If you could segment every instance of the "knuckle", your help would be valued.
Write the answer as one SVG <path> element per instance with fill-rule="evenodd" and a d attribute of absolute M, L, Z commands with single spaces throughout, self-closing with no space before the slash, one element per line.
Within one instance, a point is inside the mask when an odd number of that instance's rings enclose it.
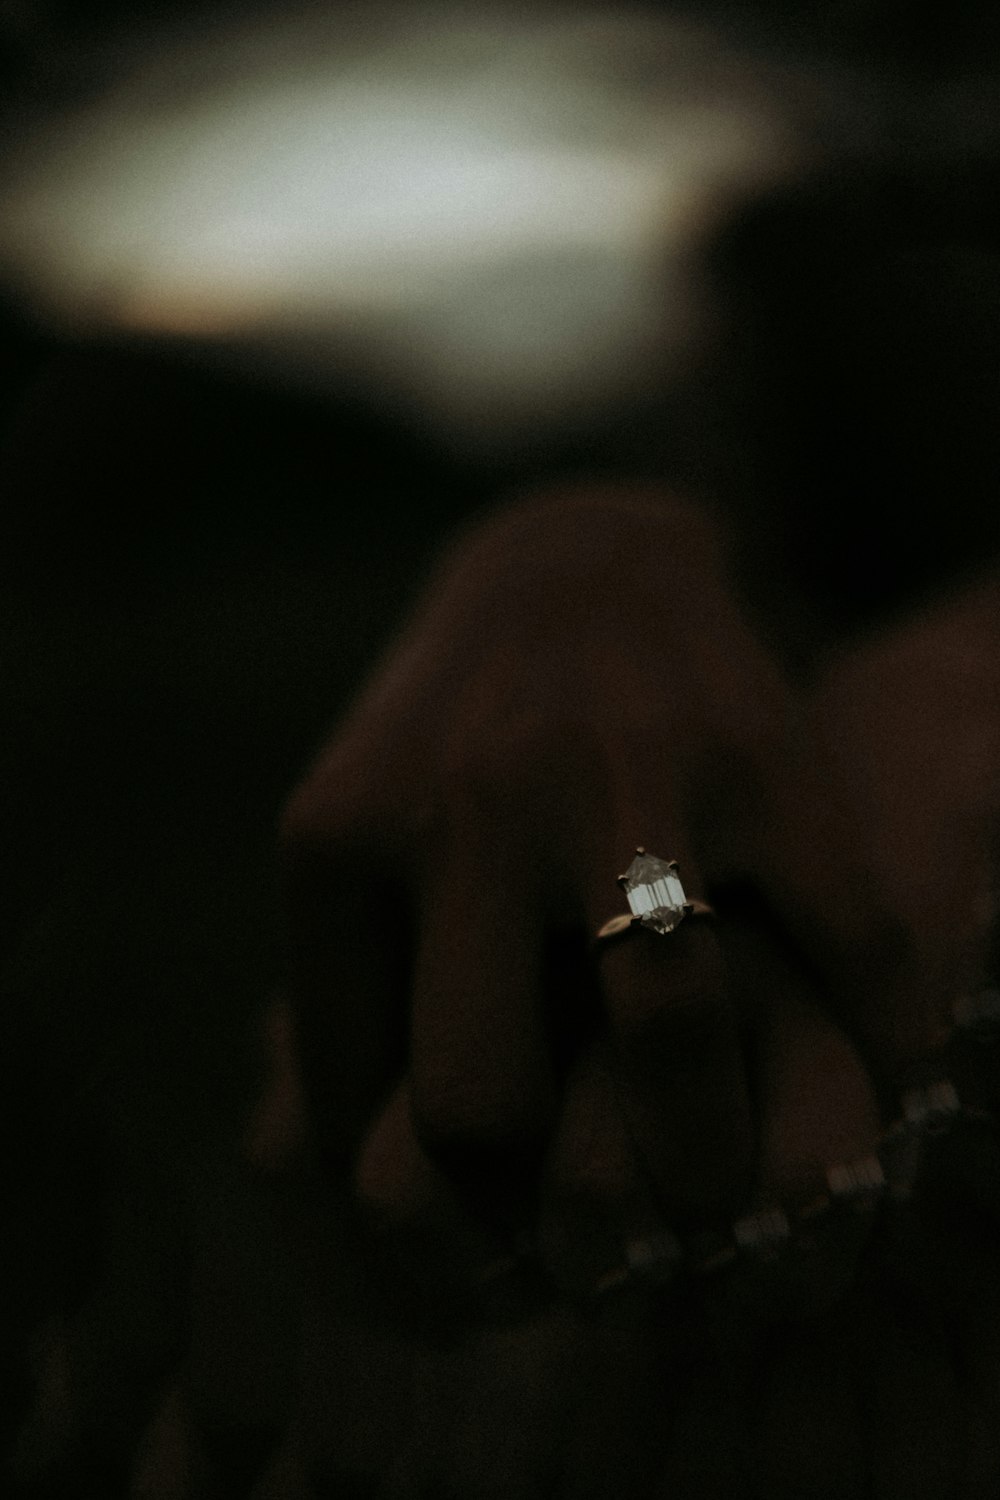
<path fill-rule="evenodd" d="M 608 762 L 591 725 L 548 704 L 542 708 L 522 707 L 487 724 L 467 723 L 447 751 L 444 784 L 455 821 L 498 831 L 503 838 L 516 828 L 529 830 L 536 844 L 546 837 L 566 843 L 582 818 L 594 818 L 594 810 L 611 804 Z"/>
<path fill-rule="evenodd" d="M 423 1207 L 424 1189 L 423 1175 L 418 1171 L 407 1172 L 403 1160 L 395 1160 L 376 1144 L 369 1140 L 361 1150 L 354 1173 L 354 1198 L 372 1227 L 399 1228 L 418 1218 Z"/>
<path fill-rule="evenodd" d="M 354 1167 L 353 1186 L 356 1201 L 371 1221 L 387 1227 L 400 1226 L 418 1218 L 434 1193 L 434 1171 L 417 1138 L 411 1112 L 409 1086 L 404 1083 L 397 1088 L 370 1128 L 358 1152 Z"/>
<path fill-rule="evenodd" d="M 277 841 L 279 856 L 284 866 L 293 866 L 311 850 L 315 849 L 317 838 L 315 811 L 315 798 L 311 788 L 305 784 L 295 789 L 280 811 L 277 828 Z"/>
<path fill-rule="evenodd" d="M 284 864 L 294 866 L 302 862 L 311 862 L 348 840 L 355 820 L 347 798 L 341 792 L 337 778 L 324 773 L 311 774 L 295 788 L 279 813 L 277 836 L 279 854 Z"/>
<path fill-rule="evenodd" d="M 539 1152 L 538 1136 L 532 1121 L 505 1117 L 484 1109 L 473 1100 L 465 1104 L 433 1100 L 414 1110 L 415 1136 L 427 1158 L 454 1179 L 475 1181 L 484 1185 L 491 1179 L 500 1179 L 518 1173 L 526 1163 L 535 1161 Z"/>
<path fill-rule="evenodd" d="M 288 860 L 309 859 L 335 848 L 385 841 L 387 826 L 409 826 L 408 817 L 413 811 L 412 789 L 391 759 L 384 744 L 357 728 L 334 737 L 288 796 L 277 817 L 277 838 L 279 850 Z"/>
<path fill-rule="evenodd" d="M 386 883 L 386 871 L 403 872 L 412 853 L 413 830 L 384 799 L 361 794 L 347 779 L 325 774 L 309 778 L 293 791 L 280 812 L 276 832 L 276 851 L 278 876 L 285 890 L 305 894 L 312 890 L 344 894 L 360 887 Z"/>

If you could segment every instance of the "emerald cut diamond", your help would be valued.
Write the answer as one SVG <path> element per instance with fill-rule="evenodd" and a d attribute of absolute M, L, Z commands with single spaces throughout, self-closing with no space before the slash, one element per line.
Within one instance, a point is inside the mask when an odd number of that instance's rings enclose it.
<path fill-rule="evenodd" d="M 619 881 L 626 894 L 632 917 L 660 934 L 670 933 L 691 909 L 678 875 L 678 864 L 674 861 L 666 861 L 651 855 L 640 849 L 626 872 Z"/>

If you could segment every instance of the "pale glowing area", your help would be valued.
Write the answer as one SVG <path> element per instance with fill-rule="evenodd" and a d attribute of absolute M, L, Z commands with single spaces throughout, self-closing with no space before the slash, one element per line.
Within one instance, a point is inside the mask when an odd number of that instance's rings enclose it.
<path fill-rule="evenodd" d="M 124 242 L 116 226 L 134 219 L 118 213 L 117 192 L 99 191 L 95 203 L 80 215 L 87 232 L 83 261 L 65 272 L 85 291 L 110 266 L 136 287 L 112 313 L 134 316 L 134 308 L 187 300 L 224 326 L 329 309 L 361 315 L 403 309 L 441 294 L 457 275 L 526 254 L 589 249 L 613 258 L 637 253 L 652 207 L 664 199 L 666 185 L 650 165 L 611 155 L 477 151 L 469 142 L 436 142 L 413 121 L 392 140 L 388 131 L 332 147 L 329 159 L 303 141 L 269 181 L 268 163 L 258 158 L 259 178 L 241 183 L 236 171 L 220 175 L 211 136 L 192 151 L 184 175 L 152 167 L 161 191 L 143 202 L 142 235 L 133 227 Z M 204 184 L 217 184 L 207 200 Z"/>
<path fill-rule="evenodd" d="M 735 66 L 723 71 L 704 39 L 638 12 L 554 13 L 532 19 L 411 9 L 344 18 L 313 14 L 183 43 L 152 59 L 135 58 L 105 96 L 42 126 L 20 149 L 1 182 L 0 260 L 6 280 L 49 318 L 75 327 L 164 333 L 282 351 L 312 368 L 391 369 L 400 383 L 459 422 L 497 401 L 513 420 L 543 397 L 551 407 L 627 384 L 684 329 L 683 292 L 669 268 L 713 194 L 785 161 L 778 110 Z"/>

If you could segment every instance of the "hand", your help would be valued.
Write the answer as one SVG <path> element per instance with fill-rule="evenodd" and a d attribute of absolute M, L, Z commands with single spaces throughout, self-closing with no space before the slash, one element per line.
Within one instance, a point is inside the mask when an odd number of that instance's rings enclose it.
<path fill-rule="evenodd" d="M 671 1227 L 722 1227 L 748 1202 L 752 1183 L 764 1198 L 822 1183 L 825 1164 L 867 1154 L 878 1135 L 878 1115 L 865 1074 L 850 1044 L 818 1004 L 790 949 L 752 921 L 686 922 L 670 936 L 629 939 L 603 955 L 596 989 L 586 940 L 622 902 L 612 881 L 638 843 L 679 861 L 688 892 L 699 898 L 729 879 L 755 877 L 762 855 L 759 807 L 775 801 L 776 767 L 790 766 L 789 729 L 797 724 L 786 683 L 736 607 L 712 530 L 701 515 L 661 496 L 618 495 L 560 499 L 513 512 L 474 538 L 451 564 L 420 618 L 290 804 L 285 825 L 295 995 L 312 1118 L 327 1158 L 356 1172 L 357 1190 L 394 1245 L 408 1244 L 425 1286 L 491 1285 L 516 1248 L 519 1232 L 540 1227 L 541 1253 L 556 1284 L 579 1292 L 622 1266 L 626 1245 Z M 765 1101 L 762 1157 L 750 1097 Z M 821 1104 L 801 1080 L 824 1076 Z M 746 1049 L 755 1037 L 753 1079 Z"/>
<path fill-rule="evenodd" d="M 311 1119 L 327 1161 L 352 1181 L 399 1280 L 417 1290 L 432 1327 L 502 1300 L 501 1289 L 527 1277 L 516 1248 L 525 1228 L 552 1284 L 575 1300 L 616 1279 L 631 1244 L 655 1246 L 664 1227 L 703 1230 L 755 1205 L 815 1194 L 829 1165 L 869 1155 L 907 1069 L 939 1043 L 956 986 L 979 963 L 976 897 L 982 889 L 996 695 L 988 690 L 995 605 L 986 585 L 832 661 L 794 693 L 735 605 L 711 528 L 700 515 L 657 495 L 556 499 L 503 517 L 452 558 L 425 611 L 291 802 L 285 826 L 295 1011 Z M 588 962 L 588 937 L 621 902 L 611 881 L 638 843 L 679 860 L 689 894 L 720 897 L 720 922 L 687 921 L 667 938 L 637 935 Z M 869 1221 L 859 1217 L 832 1245 L 771 1277 L 763 1301 L 774 1310 L 818 1309 L 847 1284 Z M 623 1334 L 612 1313 L 612 1330 L 556 1340 L 572 1373 L 599 1391 L 598 1369 L 620 1390 L 621 1360 L 652 1370 L 643 1339 Z M 607 1434 L 609 1401 L 597 1396 L 593 1430 L 611 1465 L 636 1434 Z M 748 1302 L 736 1277 L 722 1299 L 729 1338 Z M 802 1440 L 786 1491 L 808 1475 L 813 1445 Z M 938 849 L 951 877 L 942 882 L 920 855 Z"/>

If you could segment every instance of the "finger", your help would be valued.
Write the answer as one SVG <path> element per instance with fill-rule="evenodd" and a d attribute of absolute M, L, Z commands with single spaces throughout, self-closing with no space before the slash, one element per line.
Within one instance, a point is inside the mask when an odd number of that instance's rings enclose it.
<path fill-rule="evenodd" d="M 661 1218 L 645 1177 L 639 1168 L 621 1113 L 603 1045 L 597 1044 L 582 1055 L 566 1081 L 559 1121 L 546 1157 L 539 1214 L 538 1247 L 543 1263 L 557 1289 L 572 1297 L 590 1297 L 634 1286 L 668 1283 L 679 1268 L 680 1246 Z"/>
<path fill-rule="evenodd" d="M 245 1160 L 264 1174 L 276 1173 L 287 1167 L 301 1155 L 307 1140 L 306 1111 L 299 1057 L 295 1041 L 293 1017 L 286 995 L 280 994 L 270 1000 L 260 1020 L 264 1075 L 243 1133 L 242 1150 Z"/>
<path fill-rule="evenodd" d="M 863 1063 L 843 1033 L 825 1016 L 795 962 L 773 934 L 758 923 L 734 917 L 719 929 L 736 990 L 756 991 L 751 1084 L 757 1103 L 759 1154 L 753 1206 L 756 1211 L 780 1210 L 787 1240 L 774 1246 L 775 1258 L 760 1265 L 743 1289 L 767 1316 L 814 1316 L 849 1286 L 882 1197 L 883 1175 L 878 1157 L 881 1123 L 875 1092 Z"/>
<path fill-rule="evenodd" d="M 600 955 L 600 977 L 611 1036 L 613 1062 L 620 1107 L 632 1144 L 650 1179 L 665 1221 L 682 1224 L 729 1220 L 747 1193 L 754 1163 L 751 1112 L 737 1020 L 720 947 L 710 918 L 686 918 L 674 931 L 662 936 L 636 927 Z"/>
<path fill-rule="evenodd" d="M 508 1315 L 537 1302 L 540 1292 L 538 1273 L 518 1247 L 490 1231 L 480 1219 L 470 1214 L 452 1181 L 430 1158 L 417 1139 L 413 1121 L 409 1083 L 401 1082 L 367 1135 L 355 1172 L 356 1192 L 386 1289 L 394 1304 L 412 1316 L 431 1317 L 438 1326 L 476 1314 Z"/>
<path fill-rule="evenodd" d="M 200 1436 L 183 1389 L 173 1382 L 162 1394 L 133 1458 L 130 1495 L 142 1496 L 142 1500 L 190 1500 L 212 1493 L 210 1462 L 199 1440 Z"/>
<path fill-rule="evenodd" d="M 388 872 L 399 869 L 373 836 L 369 846 L 354 828 L 318 837 L 308 819 L 287 821 L 283 841 L 283 884 L 292 1045 L 300 1070 L 310 1131 L 326 1164 L 340 1175 L 348 1172 L 367 1125 L 405 1064 L 410 929 L 405 881 Z"/>
<path fill-rule="evenodd" d="M 511 1214 L 530 1221 L 538 1166 L 554 1113 L 555 1096 L 543 992 L 544 900 L 539 883 L 538 854 L 532 858 L 518 846 L 528 831 L 500 815 L 497 804 L 484 799 L 464 802 L 455 794 L 455 819 L 424 878 L 420 936 L 412 998 L 411 1070 L 413 1114 L 421 1144 L 490 1218 L 510 1225 Z"/>
<path fill-rule="evenodd" d="M 850 1042 L 783 966 L 776 955 L 766 1011 L 757 1029 L 755 1083 L 760 1099 L 760 1145 L 759 1192 L 785 1201 L 805 1198 L 819 1191 L 829 1191 L 829 1168 L 870 1158 L 877 1150 L 882 1126 L 871 1080 Z"/>
<path fill-rule="evenodd" d="M 836 835 L 827 839 L 816 827 L 827 819 L 815 819 L 816 843 L 797 860 L 785 852 L 779 872 L 762 864 L 760 873 L 789 932 L 808 964 L 826 1004 L 854 1041 L 881 1090 L 886 1108 L 892 1108 L 902 1082 L 946 1045 L 952 1030 L 956 997 L 974 984 L 982 935 L 969 910 L 968 890 L 980 880 L 981 862 L 949 840 L 939 840 L 940 864 L 913 851 L 900 857 L 900 864 L 913 857 L 942 872 L 947 866 L 955 875 L 940 877 L 948 888 L 937 896 L 928 878 L 921 894 L 905 901 L 895 898 L 872 869 L 863 850 L 869 836 L 862 827 L 854 830 L 850 854 L 817 856 L 816 847 L 836 848 Z M 794 815 L 800 825 L 809 816 L 802 810 Z M 816 862 L 827 866 L 817 873 Z"/>

